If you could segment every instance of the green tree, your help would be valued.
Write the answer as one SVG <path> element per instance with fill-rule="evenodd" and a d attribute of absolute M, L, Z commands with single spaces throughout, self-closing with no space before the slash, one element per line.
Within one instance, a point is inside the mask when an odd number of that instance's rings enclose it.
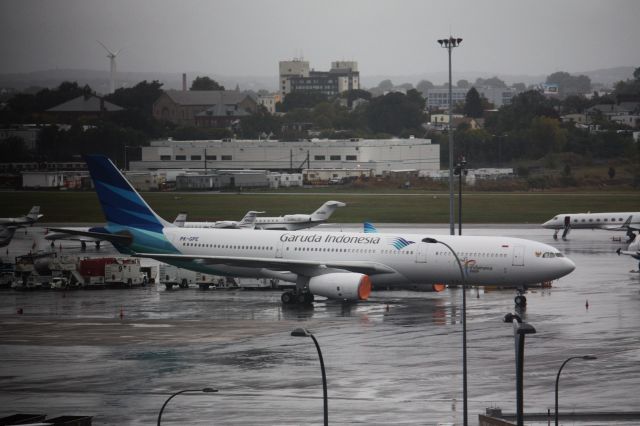
<path fill-rule="evenodd" d="M 426 95 L 427 91 L 435 86 L 434 85 L 433 83 L 427 80 L 421 80 L 416 86 L 417 90 L 424 95 Z"/>
<path fill-rule="evenodd" d="M 470 86 L 470 84 L 468 80 L 462 79 L 457 81 L 456 86 L 459 88 L 469 88 Z"/>
<path fill-rule="evenodd" d="M 110 102 L 127 109 L 135 109 L 151 115 L 153 103 L 163 94 L 162 87 L 164 84 L 156 80 L 149 82 L 145 80 L 130 88 L 119 88 L 112 94 L 106 96 L 105 99 Z"/>
<path fill-rule="evenodd" d="M 614 85 L 614 94 L 618 101 L 631 100 L 637 100 L 640 96 L 640 66 L 634 70 L 633 74 L 634 80 L 620 81 Z"/>
<path fill-rule="evenodd" d="M 571 95 L 577 95 L 589 93 L 591 90 L 591 81 L 589 77 L 584 75 L 574 76 L 566 72 L 555 72 L 546 77 L 546 84 L 557 84 L 559 88 L 559 94 L 561 98 Z"/>
<path fill-rule="evenodd" d="M 380 133 L 384 133 L 398 136 L 404 132 L 410 132 L 414 133 L 420 131 L 421 125 L 425 121 L 424 108 L 424 99 L 415 89 L 406 95 L 396 92 L 389 93 L 389 94 L 372 99 L 367 108 L 366 116 L 369 127 L 373 132 Z"/>
<path fill-rule="evenodd" d="M 377 87 L 382 91 L 388 91 L 392 90 L 394 86 L 391 80 L 387 79 L 385 79 L 379 83 Z"/>
<path fill-rule="evenodd" d="M 498 76 L 494 76 L 494 77 L 486 79 L 481 78 L 477 78 L 475 84 L 475 86 L 482 87 L 486 86 L 490 87 L 501 88 L 505 88 L 507 87 L 505 82 L 497 77 Z"/>
<path fill-rule="evenodd" d="M 255 139 L 267 137 L 277 137 L 281 129 L 281 119 L 269 113 L 264 106 L 260 106 L 257 111 L 249 116 L 242 119 L 240 124 L 242 137 L 249 139 Z"/>
<path fill-rule="evenodd" d="M 587 99 L 581 95 L 569 95 L 562 103 L 562 109 L 565 114 L 572 113 L 582 113 L 586 109 L 592 106 L 592 102 Z"/>
<path fill-rule="evenodd" d="M 371 93 L 365 90 L 358 89 L 354 89 L 341 93 L 340 97 L 347 99 L 347 103 L 350 108 L 353 104 L 353 100 L 360 99 L 370 100 L 372 96 Z"/>
<path fill-rule="evenodd" d="M 536 159 L 540 158 L 551 152 L 559 152 L 563 150 L 566 144 L 567 138 L 567 130 L 561 128 L 558 120 L 553 118 L 545 117 L 533 117 L 530 128 L 528 132 L 529 139 L 526 152 L 529 158 Z"/>
<path fill-rule="evenodd" d="M 321 93 L 313 92 L 306 93 L 304 92 L 293 92 L 286 95 L 280 106 L 280 112 L 288 112 L 296 109 L 305 108 L 312 108 L 319 103 L 327 101 L 327 96 Z"/>
<path fill-rule="evenodd" d="M 466 94 L 464 107 L 463 109 L 465 116 L 469 117 L 478 118 L 483 116 L 483 107 L 480 95 L 474 86 Z"/>
<path fill-rule="evenodd" d="M 202 77 L 198 76 L 193 80 L 190 90 L 193 91 L 220 91 L 225 90 L 224 86 L 220 85 L 214 80 L 206 76 Z"/>

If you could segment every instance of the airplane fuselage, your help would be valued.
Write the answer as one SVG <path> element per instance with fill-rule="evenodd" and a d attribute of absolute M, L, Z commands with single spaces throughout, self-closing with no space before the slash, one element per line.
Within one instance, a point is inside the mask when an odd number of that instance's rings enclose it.
<path fill-rule="evenodd" d="M 233 230 L 217 229 L 206 229 L 192 230 L 174 227 L 163 228 L 166 239 L 180 254 L 198 256 L 218 256 L 227 258 L 224 265 L 214 262 L 177 262 L 176 265 L 219 275 L 252 276 L 272 276 L 262 263 L 271 259 L 325 262 L 329 264 L 343 261 L 375 263 L 384 266 L 389 271 L 369 275 L 374 285 L 429 285 L 437 283 L 460 284 L 461 278 L 459 266 L 451 252 L 445 245 L 422 242 L 425 237 L 434 237 L 450 245 L 457 253 L 465 270 L 468 285 L 496 285 L 508 287 L 520 287 L 553 280 L 570 273 L 576 266 L 551 246 L 533 241 L 506 237 L 464 237 L 416 234 L 406 235 L 333 232 L 304 232 L 272 231 L 239 233 Z M 246 259 L 255 259 L 258 267 L 247 267 Z M 240 266 L 233 266 L 233 258 L 245 260 Z M 273 267 L 274 270 L 289 269 Z"/>
<path fill-rule="evenodd" d="M 567 224 L 573 229 L 596 229 L 623 230 L 627 229 L 627 226 L 635 229 L 640 228 L 640 212 L 612 212 L 608 213 L 576 213 L 558 214 L 553 218 L 542 224 L 542 227 L 548 229 L 563 229 Z"/>

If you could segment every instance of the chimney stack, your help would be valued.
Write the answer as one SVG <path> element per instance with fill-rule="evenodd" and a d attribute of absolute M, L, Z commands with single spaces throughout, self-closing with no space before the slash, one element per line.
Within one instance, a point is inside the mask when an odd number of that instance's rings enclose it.
<path fill-rule="evenodd" d="M 187 78 L 186 73 L 183 73 L 182 76 L 182 89 L 183 91 L 187 91 Z"/>

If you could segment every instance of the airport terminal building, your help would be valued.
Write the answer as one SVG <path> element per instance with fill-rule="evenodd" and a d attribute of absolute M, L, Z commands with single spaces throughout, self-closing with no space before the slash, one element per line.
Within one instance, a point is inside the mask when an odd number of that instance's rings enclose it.
<path fill-rule="evenodd" d="M 406 139 L 359 139 L 339 140 L 317 139 L 289 142 L 270 140 L 237 140 L 233 139 L 217 140 L 181 141 L 167 140 L 152 141 L 148 147 L 143 147 L 141 153 L 141 161 L 131 161 L 129 165 L 130 170 L 187 169 L 199 170 L 222 169 L 227 170 L 256 169 L 274 171 L 313 169 L 364 169 L 374 175 L 382 175 L 395 171 L 435 171 L 440 169 L 440 145 L 432 145 L 430 139 L 412 138 Z"/>

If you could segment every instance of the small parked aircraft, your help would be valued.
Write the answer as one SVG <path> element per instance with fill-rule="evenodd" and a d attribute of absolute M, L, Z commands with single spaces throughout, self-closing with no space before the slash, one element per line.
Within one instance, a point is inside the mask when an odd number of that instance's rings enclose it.
<path fill-rule="evenodd" d="M 16 230 L 16 229 L 31 226 L 40 219 L 43 215 L 39 213 L 41 207 L 37 206 L 33 206 L 27 215 L 13 218 L 0 218 L 0 247 L 8 246 L 11 241 Z"/>
<path fill-rule="evenodd" d="M 600 213 L 592 213 L 572 213 L 560 214 L 542 224 L 543 228 L 555 230 L 553 237 L 557 239 L 558 233 L 562 228 L 563 232 L 562 237 L 564 240 L 572 229 L 600 229 L 614 231 L 626 231 L 630 242 L 634 240 L 636 236 L 633 231 L 640 231 L 640 212 L 622 212 Z"/>

